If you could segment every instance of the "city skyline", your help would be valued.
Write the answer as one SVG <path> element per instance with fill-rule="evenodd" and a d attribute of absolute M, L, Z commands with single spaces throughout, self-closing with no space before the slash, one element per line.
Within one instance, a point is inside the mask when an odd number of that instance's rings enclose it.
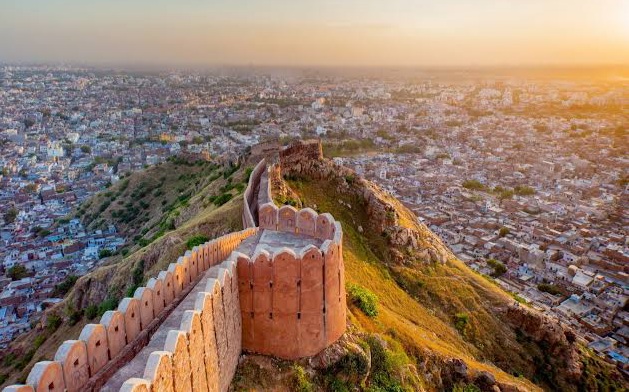
<path fill-rule="evenodd" d="M 206 3 L 190 0 L 174 3 L 163 1 L 108 2 L 67 0 L 46 2 L 29 0 L 2 4 L 0 16 L 0 62 L 17 63 L 60 63 L 183 65 L 402 66 L 591 65 L 629 64 L 629 3 L 618 0 L 588 1 L 507 1 L 485 0 L 470 2 L 451 0 L 439 2 L 396 0 L 387 3 L 347 1 L 340 4 L 330 1 L 294 4 L 285 0 Z"/>

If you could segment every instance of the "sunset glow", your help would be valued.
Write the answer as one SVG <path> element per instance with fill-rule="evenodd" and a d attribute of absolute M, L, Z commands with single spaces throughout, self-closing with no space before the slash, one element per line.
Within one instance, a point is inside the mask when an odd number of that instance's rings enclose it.
<path fill-rule="evenodd" d="M 487 0 L 465 1 L 461 0 L 431 1 L 392 0 L 385 2 L 370 0 L 299 2 L 282 0 L 260 1 L 145 1 L 89 1 L 67 0 L 45 1 L 26 0 L 22 1 L 2 1 L 0 7 L 0 62 L 46 62 L 210 64 L 299 65 L 520 65 L 543 64 L 629 64 L 629 2 L 622 0 L 546 0 L 512 1 Z"/>

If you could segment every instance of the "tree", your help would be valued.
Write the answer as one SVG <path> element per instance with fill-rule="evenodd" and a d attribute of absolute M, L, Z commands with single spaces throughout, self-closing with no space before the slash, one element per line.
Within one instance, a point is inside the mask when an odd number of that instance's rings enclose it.
<path fill-rule="evenodd" d="M 557 286 L 553 284 L 542 283 L 537 286 L 538 290 L 543 291 L 541 292 L 546 292 L 552 295 L 558 295 L 562 294 L 562 290 Z"/>
<path fill-rule="evenodd" d="M 78 279 L 78 277 L 74 275 L 68 275 L 63 281 L 56 285 L 53 291 L 52 295 L 56 297 L 62 297 L 66 295 L 74 285 Z"/>
<path fill-rule="evenodd" d="M 32 119 L 28 118 L 24 120 L 24 124 L 26 128 L 28 128 L 32 127 L 35 123 L 36 122 Z"/>
<path fill-rule="evenodd" d="M 520 196 L 528 196 L 533 195 L 535 194 L 535 190 L 532 188 L 528 186 L 521 186 L 519 185 L 514 188 L 515 193 Z"/>
<path fill-rule="evenodd" d="M 18 280 L 19 280 L 28 276 L 28 272 L 26 268 L 22 265 L 15 265 L 8 270 L 8 275 L 13 281 Z"/>
<path fill-rule="evenodd" d="M 462 183 L 463 187 L 467 189 L 474 190 L 483 190 L 486 188 L 484 184 L 477 180 L 467 180 Z"/>
<path fill-rule="evenodd" d="M 501 227 L 499 231 L 499 237 L 503 238 L 503 237 L 507 236 L 510 232 L 510 230 L 506 227 Z"/>
<path fill-rule="evenodd" d="M 505 265 L 499 261 L 494 259 L 488 259 L 486 263 L 494 269 L 494 270 L 491 274 L 492 277 L 496 278 L 501 276 L 508 271 Z"/>
<path fill-rule="evenodd" d="M 30 183 L 24 187 L 24 190 L 28 193 L 33 194 L 35 193 L 37 189 L 37 185 L 33 183 Z"/>
<path fill-rule="evenodd" d="M 91 152 L 92 151 L 90 146 L 88 145 L 82 145 L 84 146 L 80 146 L 82 147 L 80 148 L 82 152 L 86 154 L 90 154 Z"/>
<path fill-rule="evenodd" d="M 4 219 L 6 223 L 13 223 L 15 220 L 19 212 L 16 208 L 10 208 L 5 214 Z"/>

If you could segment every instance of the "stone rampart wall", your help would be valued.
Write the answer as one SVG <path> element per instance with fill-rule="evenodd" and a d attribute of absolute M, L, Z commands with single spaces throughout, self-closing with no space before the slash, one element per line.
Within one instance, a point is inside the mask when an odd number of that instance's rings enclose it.
<path fill-rule="evenodd" d="M 118 369 L 144 347 L 159 325 L 185 296 L 205 271 L 210 268 L 215 277 L 207 287 L 209 303 L 202 301 L 200 306 L 209 304 L 212 314 L 207 309 L 199 308 L 197 313 L 187 314 L 181 325 L 181 331 L 169 338 L 164 352 L 147 364 L 145 375 L 149 385 L 159 386 L 161 381 L 151 375 L 159 369 L 190 361 L 181 351 L 181 341 L 194 341 L 209 340 L 209 336 L 201 336 L 203 323 L 210 329 L 209 322 L 216 333 L 216 341 L 204 343 L 201 347 L 212 346 L 218 350 L 214 355 L 220 371 L 210 380 L 210 373 L 203 369 L 206 378 L 202 378 L 200 369 L 196 366 L 189 382 L 217 384 L 213 391 L 225 391 L 225 381 L 220 385 L 219 380 L 231 380 L 241 348 L 240 341 L 241 332 L 237 280 L 232 278 L 235 272 L 235 260 L 224 261 L 243 240 L 257 232 L 257 228 L 250 228 L 223 236 L 189 250 L 167 269 L 148 281 L 147 286 L 138 288 L 132 297 L 123 298 L 116 310 L 104 312 L 99 324 L 89 324 L 84 327 L 78 339 L 65 341 L 58 349 L 53 360 L 37 362 L 27 377 L 26 385 L 7 387 L 27 391 L 76 391 L 96 389 Z M 186 355 L 194 357 L 192 363 L 199 365 L 198 357 L 209 355 L 208 350 L 192 350 Z M 191 390 L 183 386 L 175 390 Z M 139 381 L 135 385 L 146 385 Z M 185 384 L 187 379 L 179 382 Z"/>
<path fill-rule="evenodd" d="M 251 258 L 243 254 L 237 254 L 240 308 L 243 327 L 242 346 L 246 351 L 275 356 L 286 359 L 295 359 L 315 355 L 338 339 L 344 333 L 346 326 L 346 306 L 344 282 L 344 269 L 341 251 L 341 231 L 337 230 L 333 240 L 327 239 L 320 248 L 310 245 L 296 252 L 286 247 L 272 254 L 264 250 L 258 252 Z"/>
<path fill-rule="evenodd" d="M 278 207 L 273 203 L 269 181 L 263 176 L 268 167 L 263 159 L 253 170 L 244 194 L 243 223 L 245 230 L 218 238 L 188 251 L 174 263 L 135 291 L 134 296 L 122 299 L 117 310 L 105 312 L 98 324 L 87 324 L 77 340 L 66 341 L 59 348 L 53 361 L 41 361 L 34 366 L 27 379 L 27 384 L 7 387 L 9 391 L 65 391 L 98 390 L 110 376 L 130 360 L 150 341 L 150 337 L 206 272 L 210 268 L 210 277 L 203 292 L 198 293 L 194 308 L 185 312 L 178 329 L 169 331 L 163 350 L 152 352 L 146 364 L 142 378 L 130 378 L 123 385 L 120 391 L 227 391 L 234 375 L 242 350 L 292 359 L 315 355 L 339 339 L 346 329 L 346 307 L 341 225 L 328 213 L 318 214 L 310 208 L 298 210 L 290 206 Z M 277 231 L 312 237 L 320 247 L 313 245 L 297 250 L 285 248 L 271 254 L 263 250 L 256 252 L 252 257 L 233 251 L 244 239 L 258 233 L 258 229 Z M 321 159 L 321 144 L 306 142 L 279 152 L 281 161 L 303 153 L 312 159 Z"/>
<path fill-rule="evenodd" d="M 295 359 L 315 355 L 338 339 L 346 330 L 346 307 L 344 269 L 342 253 L 342 226 L 328 213 L 317 214 L 313 209 L 307 208 L 299 210 L 287 205 L 278 208 L 273 201 L 268 176 L 262 176 L 259 185 L 257 210 L 259 229 L 283 232 L 313 237 L 324 242 L 320 248 L 312 245 L 299 250 L 283 249 L 273 254 L 261 250 L 251 257 L 243 254 L 238 255 L 238 274 L 241 318 L 243 324 L 242 346 L 246 351 L 276 356 L 287 359 Z M 306 143 L 279 153 L 285 159 L 298 152 L 303 152 L 317 159 L 321 157 L 320 144 Z"/>
<path fill-rule="evenodd" d="M 238 254 L 234 252 L 227 260 L 210 269 L 210 278 L 207 282 L 204 291 L 198 293 L 195 302 L 194 309 L 185 311 L 181 320 L 179 329 L 169 331 L 162 351 L 151 352 L 142 378 L 130 378 L 121 386 L 121 391 L 158 391 L 162 392 L 193 391 L 226 392 L 235 373 L 242 347 L 241 343 L 242 327 L 240 315 L 238 281 L 236 275 Z"/>
<path fill-rule="evenodd" d="M 256 165 L 251 174 L 246 188 L 244 194 L 243 199 L 244 206 L 242 216 L 244 228 L 252 228 L 257 226 L 256 217 L 256 211 L 257 197 L 256 190 L 259 186 L 261 178 L 266 169 L 266 164 L 264 158 Z"/>

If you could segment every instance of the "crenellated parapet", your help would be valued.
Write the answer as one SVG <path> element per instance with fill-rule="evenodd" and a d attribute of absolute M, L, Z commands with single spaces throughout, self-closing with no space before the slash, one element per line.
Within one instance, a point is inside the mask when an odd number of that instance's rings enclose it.
<path fill-rule="evenodd" d="M 259 250 L 251 257 L 238 253 L 238 278 L 241 316 L 243 327 L 242 346 L 246 351 L 275 356 L 287 359 L 295 359 L 315 355 L 338 339 L 346 329 L 346 314 L 344 280 L 344 269 L 340 252 L 339 237 L 335 240 L 326 240 L 320 248 L 311 244 L 299 250 L 283 248 L 271 253 L 266 250 Z"/>
<path fill-rule="evenodd" d="M 242 327 L 239 309 L 236 251 L 226 260 L 208 270 L 209 276 L 202 290 L 196 293 L 193 308 L 185 311 L 182 315 L 178 329 L 168 330 L 161 349 L 150 353 L 143 370 L 142 377 L 129 378 L 121 386 L 120 391 L 226 391 L 235 373 L 242 347 L 241 343 Z"/>
<path fill-rule="evenodd" d="M 342 252 L 342 227 L 329 213 L 319 214 L 311 208 L 298 209 L 287 205 L 278 207 L 273 203 L 268 174 L 267 166 L 258 181 L 257 211 L 259 226 L 262 237 L 259 245 L 251 256 L 238 254 L 238 277 L 241 315 L 243 326 L 242 346 L 244 350 L 289 359 L 295 359 L 315 355 L 339 339 L 346 329 L 346 309 L 344 267 Z M 296 243 L 311 237 L 310 245 L 298 248 L 263 246 L 267 233 L 281 232 L 278 237 L 289 242 L 294 239 Z"/>
<path fill-rule="evenodd" d="M 65 341 L 58 349 L 52 361 L 37 362 L 27 377 L 26 385 L 12 386 L 6 390 L 33 391 L 77 391 L 97 389 L 118 369 L 137 353 L 148 341 L 157 328 L 169 315 L 172 310 L 188 293 L 191 287 L 206 270 L 213 268 L 223 274 L 214 281 L 221 282 L 219 291 L 222 291 L 223 283 L 228 281 L 229 293 L 237 293 L 237 285 L 231 283 L 236 261 L 229 262 L 227 270 L 218 267 L 244 239 L 257 233 L 257 228 L 250 228 L 214 239 L 187 252 L 168 268 L 149 280 L 146 287 L 138 287 L 133 296 L 122 299 L 117 309 L 105 312 L 102 316 L 98 324 L 87 324 L 81 332 L 78 339 Z M 230 336 L 235 351 L 240 352 L 240 328 Z M 229 301 L 227 306 L 237 308 L 238 299 L 226 294 Z M 191 331 L 194 321 L 188 321 L 189 328 L 183 328 L 187 335 L 198 340 Z"/>
<path fill-rule="evenodd" d="M 66 340 L 59 348 L 53 360 L 38 362 L 29 373 L 26 385 L 9 386 L 6 391 L 70 391 L 97 390 L 134 392 L 227 391 L 235 373 L 240 355 L 244 351 L 291 359 L 314 356 L 338 340 L 346 330 L 346 310 L 344 265 L 342 253 L 343 235 L 341 225 L 328 213 L 318 213 L 311 208 L 297 209 L 291 206 L 275 206 L 273 200 L 266 161 L 262 160 L 253 169 L 243 196 L 242 218 L 244 230 L 223 236 L 187 251 L 165 270 L 148 280 L 146 286 L 137 288 L 132 296 L 121 300 L 117 309 L 105 312 L 99 323 L 86 325 L 77 340 Z M 321 158 L 321 146 L 310 143 L 291 147 L 280 152 L 280 162 L 292 159 L 294 155 L 303 153 L 315 159 Z"/>

